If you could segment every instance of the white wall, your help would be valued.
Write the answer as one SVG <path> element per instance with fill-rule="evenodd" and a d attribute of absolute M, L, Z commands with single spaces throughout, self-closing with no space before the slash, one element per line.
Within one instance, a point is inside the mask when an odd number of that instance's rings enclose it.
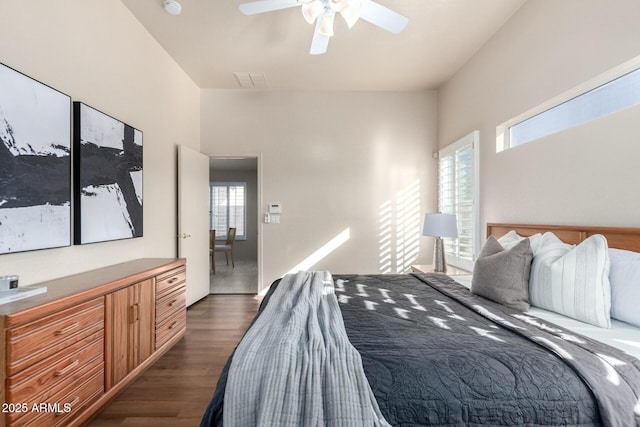
<path fill-rule="evenodd" d="M 430 157 L 437 144 L 437 94 L 432 91 L 413 93 L 351 92 L 257 92 L 202 90 L 202 152 L 211 156 L 244 156 L 261 155 L 262 211 L 266 210 L 266 203 L 279 202 L 283 205 L 281 224 L 261 224 L 259 231 L 263 237 L 261 287 L 266 286 L 322 248 L 327 249 L 326 256 L 306 268 L 327 269 L 335 273 L 371 273 L 402 270 L 415 261 L 427 263 L 431 256 L 432 239 L 420 237 L 422 214 L 436 208 L 436 161 Z M 330 252 L 326 243 L 343 242 Z"/>
<path fill-rule="evenodd" d="M 637 173 L 640 154 L 640 108 L 636 107 L 554 135 L 499 153 L 495 150 L 496 126 L 635 57 L 640 55 L 640 3 L 636 0 L 618 0 L 611 2 L 596 0 L 529 0 L 505 25 L 439 92 L 439 146 L 444 146 L 475 129 L 481 130 L 481 222 L 512 222 L 614 226 L 640 226 L 640 198 L 636 189 L 639 179 Z"/>
<path fill-rule="evenodd" d="M 199 150 L 200 132 L 200 90 L 148 33 L 121 2 L 72 0 L 57 2 L 45 0 L 32 1 L 0 2 L 0 62 L 18 70 L 69 95 L 76 101 L 81 101 L 119 119 L 144 132 L 144 238 L 11 254 L 0 255 L 0 274 L 19 274 L 21 286 L 142 257 L 176 257 L 176 143 L 184 144 Z"/>

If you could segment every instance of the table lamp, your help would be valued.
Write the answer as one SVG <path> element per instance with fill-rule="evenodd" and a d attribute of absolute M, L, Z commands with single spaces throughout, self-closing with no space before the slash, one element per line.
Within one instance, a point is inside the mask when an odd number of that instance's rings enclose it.
<path fill-rule="evenodd" d="M 433 263 L 435 272 L 446 272 L 446 264 L 444 247 L 442 237 L 447 237 L 458 238 L 456 214 L 432 213 L 427 213 L 424 220 L 423 235 L 428 236 L 436 237 L 434 251 L 434 259 Z"/>

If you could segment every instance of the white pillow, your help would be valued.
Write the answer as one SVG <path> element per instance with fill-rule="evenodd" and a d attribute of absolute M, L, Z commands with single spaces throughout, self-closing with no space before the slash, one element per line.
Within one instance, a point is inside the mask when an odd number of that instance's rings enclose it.
<path fill-rule="evenodd" d="M 499 238 L 498 241 L 505 250 L 508 250 L 514 247 L 521 241 L 525 239 L 525 237 L 518 235 L 513 229 L 506 234 Z M 530 244 L 534 257 L 537 250 L 542 236 L 539 232 L 529 237 Z"/>
<path fill-rule="evenodd" d="M 547 232 L 542 237 L 532 263 L 530 282 L 530 304 L 559 313 L 572 318 L 604 328 L 610 328 L 611 294 L 609 276 L 610 263 L 606 238 L 601 235 L 593 235 L 586 239 L 575 247 L 564 243 L 553 233 Z"/>
<path fill-rule="evenodd" d="M 617 249 L 609 249 L 610 263 L 610 271 L 609 275 L 611 287 L 611 317 L 640 327 L 640 253 Z"/>

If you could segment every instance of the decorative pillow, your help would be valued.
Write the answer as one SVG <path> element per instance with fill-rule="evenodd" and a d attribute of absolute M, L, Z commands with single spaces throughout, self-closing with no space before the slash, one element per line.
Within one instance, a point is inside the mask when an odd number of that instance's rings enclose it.
<path fill-rule="evenodd" d="M 611 294 L 609 276 L 610 263 L 606 238 L 601 235 L 593 235 L 586 239 L 575 247 L 564 243 L 554 233 L 548 232 L 543 235 L 532 263 L 529 292 L 530 304 L 588 323 L 605 328 L 610 327 Z"/>
<path fill-rule="evenodd" d="M 482 296 L 509 307 L 526 312 L 529 308 L 529 294 L 528 287 L 532 255 L 529 239 L 522 239 L 506 251 L 493 236 L 490 236 L 481 251 L 474 265 L 471 288 L 472 293 Z"/>
<path fill-rule="evenodd" d="M 609 249 L 610 265 L 610 271 L 609 276 L 611 288 L 611 317 L 640 327 L 640 253 L 617 249 Z"/>
<path fill-rule="evenodd" d="M 510 249 L 518 243 L 527 238 L 517 234 L 513 229 L 506 234 L 496 240 L 504 247 L 505 251 L 506 250 Z M 537 250 L 542 236 L 539 232 L 529 237 L 528 238 L 530 242 L 531 247 L 534 257 Z"/>

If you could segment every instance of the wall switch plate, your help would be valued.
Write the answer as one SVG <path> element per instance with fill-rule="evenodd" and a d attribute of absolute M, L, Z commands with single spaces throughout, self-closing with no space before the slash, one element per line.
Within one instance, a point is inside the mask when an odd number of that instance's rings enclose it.
<path fill-rule="evenodd" d="M 279 203 L 270 203 L 268 207 L 268 212 L 272 214 L 280 214 L 282 211 L 282 205 Z"/>
<path fill-rule="evenodd" d="M 272 213 L 271 218 L 271 223 L 278 224 L 280 223 L 280 215 L 273 215 Z"/>

